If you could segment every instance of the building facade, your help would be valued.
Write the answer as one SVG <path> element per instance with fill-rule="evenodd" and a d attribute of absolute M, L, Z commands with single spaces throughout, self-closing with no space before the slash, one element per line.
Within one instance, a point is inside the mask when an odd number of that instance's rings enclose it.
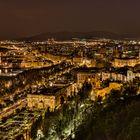
<path fill-rule="evenodd" d="M 140 64 L 140 58 L 126 59 L 122 59 L 116 58 L 112 63 L 113 67 L 123 67 L 127 66 L 134 67 L 135 65 Z"/>
<path fill-rule="evenodd" d="M 49 107 L 50 111 L 53 111 L 61 105 L 62 101 L 66 102 L 68 99 L 68 97 L 70 97 L 74 95 L 74 93 L 77 93 L 77 85 L 73 84 L 68 85 L 70 86 L 62 87 L 62 88 L 51 95 L 49 93 L 47 94 L 28 94 L 27 97 L 27 103 L 29 108 L 32 109 L 48 109 Z"/>

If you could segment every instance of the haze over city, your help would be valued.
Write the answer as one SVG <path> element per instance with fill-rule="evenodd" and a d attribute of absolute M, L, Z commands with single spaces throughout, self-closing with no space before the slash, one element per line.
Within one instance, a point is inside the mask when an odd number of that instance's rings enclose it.
<path fill-rule="evenodd" d="M 117 1 L 107 0 L 61 0 L 58 1 L 54 0 L 23 0 L 25 1 L 19 0 L 0 0 L 0 20 L 1 18 L 0 27 L 0 39 L 10 39 L 17 38 L 28 37 L 42 33 L 51 32 L 61 32 L 65 31 L 72 32 L 83 32 L 100 31 L 104 31 L 116 33 L 121 34 L 129 34 L 133 36 L 135 33 L 139 38 L 140 34 L 140 21 L 139 17 L 140 9 L 140 0 L 115 0 Z"/>

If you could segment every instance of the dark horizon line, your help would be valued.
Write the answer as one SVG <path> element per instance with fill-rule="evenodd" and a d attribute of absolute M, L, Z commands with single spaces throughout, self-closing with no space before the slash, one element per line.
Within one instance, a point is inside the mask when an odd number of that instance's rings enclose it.
<path fill-rule="evenodd" d="M 58 35 L 56 36 L 65 34 L 69 35 L 65 37 L 69 38 L 68 36 L 76 34 L 79 36 L 83 36 L 84 39 L 84 34 L 86 39 L 86 36 L 92 36 L 92 35 L 94 36 L 90 38 L 96 38 L 94 37 L 101 38 L 112 38 L 110 39 L 115 38 L 113 39 L 117 38 L 115 39 L 119 38 L 117 39 L 121 38 L 119 39 L 123 38 L 121 39 L 129 38 L 127 39 L 131 38 L 129 39 L 133 38 L 137 39 L 140 38 L 140 33 L 119 33 L 108 31 L 99 31 L 101 30 L 97 31 L 96 30 L 94 31 L 55 31 L 57 32 L 53 31 L 43 32 L 41 33 L 30 35 L 25 36 L 21 37 L 0 37 L 1 42 L 2 41 L 7 40 L 28 40 L 42 36 L 46 35 L 47 36 L 45 37 L 50 36 L 49 38 L 56 38 L 56 39 L 58 38 L 54 36 Z M 82 37 L 73 36 L 73 38 L 80 38 Z"/>

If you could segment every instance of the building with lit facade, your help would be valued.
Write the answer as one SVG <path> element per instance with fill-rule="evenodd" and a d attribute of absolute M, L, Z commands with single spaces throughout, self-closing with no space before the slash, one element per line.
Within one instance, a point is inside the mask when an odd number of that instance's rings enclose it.
<path fill-rule="evenodd" d="M 70 85 L 63 87 L 65 86 L 59 87 L 61 86 L 53 86 L 42 90 L 38 93 L 28 94 L 27 97 L 27 103 L 29 108 L 32 109 L 45 109 L 49 108 L 51 112 L 52 111 L 53 111 L 61 105 L 62 101 L 66 102 L 68 98 L 69 97 L 73 96 L 75 91 L 77 91 L 76 88 L 75 84 L 70 84 Z"/>
<path fill-rule="evenodd" d="M 94 87 L 95 88 L 100 88 L 100 74 L 93 73 L 87 72 L 79 72 L 77 75 L 77 84 L 81 87 L 82 86 L 84 82 L 88 82 L 92 84 Z"/>
<path fill-rule="evenodd" d="M 131 58 L 133 59 L 129 58 L 115 58 L 115 59 L 112 63 L 113 67 L 121 67 L 128 66 L 133 67 L 138 64 L 140 64 L 140 58 Z"/>
<path fill-rule="evenodd" d="M 128 70 L 126 73 L 126 75 L 124 74 L 112 72 L 102 72 L 101 75 L 101 80 L 103 81 L 109 79 L 116 81 L 126 82 L 133 81 L 133 79 L 136 79 L 134 78 L 139 77 L 140 79 L 140 73 L 139 72 L 135 72 Z"/>
<path fill-rule="evenodd" d="M 104 98 L 105 98 L 105 96 L 109 94 L 112 90 L 120 90 L 122 86 L 122 84 L 116 83 L 109 83 L 109 86 L 102 89 L 99 89 L 95 90 L 95 93 L 97 97 L 100 96 Z"/>
<path fill-rule="evenodd" d="M 136 77 L 140 78 L 140 74 L 139 71 L 134 71 L 128 70 L 122 73 L 120 73 L 116 71 L 106 71 L 108 72 L 101 70 L 103 71 L 99 71 L 91 72 L 89 71 L 91 70 L 83 72 L 78 72 L 77 75 L 77 81 L 78 85 L 82 86 L 83 83 L 87 81 L 89 82 L 90 81 L 92 83 L 94 83 L 94 87 L 99 88 L 100 88 L 99 83 L 100 82 L 104 81 L 108 79 L 113 81 L 117 81 L 126 82 L 132 81 L 136 78 L 138 78 Z"/>

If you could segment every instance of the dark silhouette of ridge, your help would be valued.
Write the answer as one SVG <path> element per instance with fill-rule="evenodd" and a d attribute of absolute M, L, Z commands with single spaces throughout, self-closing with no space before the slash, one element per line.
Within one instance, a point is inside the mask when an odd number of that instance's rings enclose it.
<path fill-rule="evenodd" d="M 52 32 L 44 33 L 36 35 L 29 37 L 24 38 L 21 40 L 36 41 L 43 41 L 48 39 L 49 38 L 53 38 L 59 40 L 69 40 L 73 38 L 87 39 L 96 38 L 102 38 L 117 39 L 127 39 L 125 38 L 132 39 L 138 39 L 140 36 L 137 34 L 126 34 L 120 35 L 116 33 L 109 32 L 103 31 L 95 31 L 91 32 Z"/>
<path fill-rule="evenodd" d="M 69 32 L 66 31 L 62 32 L 51 32 L 43 33 L 27 37 L 19 38 L 6 38 L 2 39 L 0 38 L 2 40 L 6 39 L 9 40 L 13 40 L 24 41 L 22 40 L 29 41 L 44 41 L 50 39 L 48 38 L 53 38 L 57 40 L 69 40 L 73 38 L 87 39 L 96 38 L 101 38 L 118 39 L 140 39 L 140 33 L 133 33 L 121 34 L 120 36 L 120 34 L 104 31 L 100 31 L 84 32 Z"/>

